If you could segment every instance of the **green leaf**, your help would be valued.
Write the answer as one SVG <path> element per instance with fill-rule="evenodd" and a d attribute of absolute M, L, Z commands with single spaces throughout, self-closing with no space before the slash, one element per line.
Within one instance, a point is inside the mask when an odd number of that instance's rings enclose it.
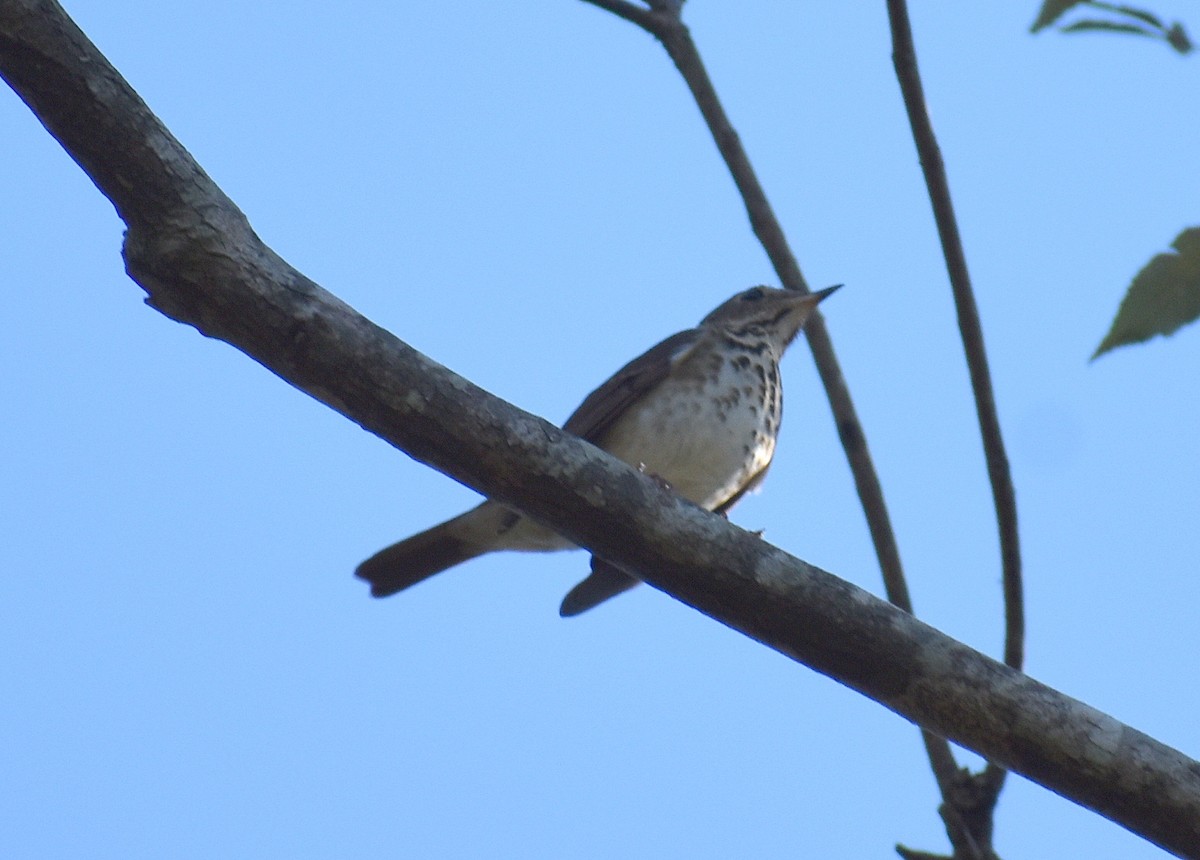
<path fill-rule="evenodd" d="M 1138 19 L 1150 25 L 1157 30 L 1163 30 L 1164 28 L 1161 20 L 1151 13 L 1132 7 L 1124 5 L 1116 5 L 1094 0 L 1089 4 L 1094 8 L 1099 8 L 1114 12 Z"/>
<path fill-rule="evenodd" d="M 1084 2 L 1084 0 L 1045 0 L 1036 20 L 1031 27 L 1031 32 L 1035 33 L 1053 23 L 1072 7 Z"/>
<path fill-rule="evenodd" d="M 1119 346 L 1145 341 L 1157 334 L 1168 335 L 1200 317 L 1200 226 L 1183 230 L 1172 243 L 1175 252 L 1156 255 L 1134 278 L 1125 296 L 1109 331 L 1093 355 L 1092 360 Z"/>
<path fill-rule="evenodd" d="M 1181 24 L 1175 23 L 1167 32 L 1165 37 L 1167 42 L 1176 50 L 1182 54 L 1187 54 L 1193 49 L 1193 45 L 1184 30 Z"/>
<path fill-rule="evenodd" d="M 1061 32 L 1066 33 L 1098 30 L 1103 31 L 1129 33 L 1158 38 L 1159 34 L 1153 31 L 1137 25 L 1111 22 L 1102 20 L 1084 19 L 1061 28 Z"/>

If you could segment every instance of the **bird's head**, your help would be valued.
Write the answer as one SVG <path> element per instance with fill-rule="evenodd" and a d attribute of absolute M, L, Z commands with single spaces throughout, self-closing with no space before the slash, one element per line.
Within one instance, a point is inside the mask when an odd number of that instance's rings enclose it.
<path fill-rule="evenodd" d="M 792 342 L 807 321 L 816 305 L 841 287 L 838 285 L 812 293 L 801 293 L 797 291 L 758 286 L 740 292 L 716 308 L 702 320 L 701 327 L 718 329 L 736 337 L 767 337 L 781 350 Z"/>

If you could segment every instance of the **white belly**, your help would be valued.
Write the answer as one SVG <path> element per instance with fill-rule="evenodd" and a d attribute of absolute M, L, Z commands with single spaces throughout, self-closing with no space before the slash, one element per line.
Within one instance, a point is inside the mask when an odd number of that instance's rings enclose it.
<path fill-rule="evenodd" d="M 603 439 L 602 447 L 617 457 L 667 481 L 677 493 L 710 511 L 724 504 L 769 464 L 773 455 L 780 408 L 777 379 L 772 380 L 769 408 L 764 408 L 764 380 L 759 374 L 725 365 L 706 381 L 693 377 L 670 378 L 628 410 Z M 721 393 L 720 402 L 713 396 L 714 391 Z"/>

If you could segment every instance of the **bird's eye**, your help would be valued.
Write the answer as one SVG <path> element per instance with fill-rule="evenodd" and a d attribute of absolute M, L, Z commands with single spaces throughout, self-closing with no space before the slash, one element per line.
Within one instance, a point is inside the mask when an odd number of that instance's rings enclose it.
<path fill-rule="evenodd" d="M 762 299 L 764 295 L 764 290 L 760 287 L 755 287 L 743 293 L 741 297 L 743 301 L 756 301 Z"/>

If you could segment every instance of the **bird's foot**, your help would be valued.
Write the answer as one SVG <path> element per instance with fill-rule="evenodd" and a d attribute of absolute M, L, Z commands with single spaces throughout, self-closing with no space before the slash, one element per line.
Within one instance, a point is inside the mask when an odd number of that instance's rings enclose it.
<path fill-rule="evenodd" d="M 656 473 L 649 471 L 644 463 L 639 463 L 638 468 L 639 472 L 646 475 L 652 480 L 661 488 L 669 491 L 674 489 L 669 481 Z"/>

